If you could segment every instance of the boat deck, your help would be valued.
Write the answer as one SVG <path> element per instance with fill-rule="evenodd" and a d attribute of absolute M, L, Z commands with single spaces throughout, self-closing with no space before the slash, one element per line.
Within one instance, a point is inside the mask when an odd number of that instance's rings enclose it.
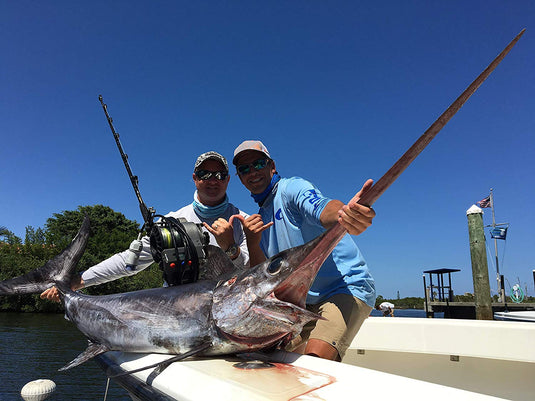
<path fill-rule="evenodd" d="M 189 360 L 173 363 L 159 375 L 152 374 L 153 369 L 133 374 L 130 380 L 130 387 L 123 385 L 131 394 L 134 400 L 204 400 L 217 398 L 218 401 L 234 401 L 238 400 L 257 401 L 315 400 L 392 399 L 404 399 L 403 395 L 410 396 L 410 400 L 428 400 L 430 394 L 435 394 L 434 400 L 491 400 L 496 398 L 485 395 L 364 368 L 291 353 L 279 352 L 271 355 L 273 367 L 262 369 L 240 369 L 235 366 L 245 361 L 234 357 Z M 102 359 L 115 370 L 129 370 L 167 360 L 170 356 L 157 354 L 144 355 L 115 352 L 108 352 Z M 149 395 L 144 394 L 141 387 L 150 383 Z"/>
<path fill-rule="evenodd" d="M 533 347 L 535 336 L 535 324 L 524 322 L 508 322 L 475 320 L 400 318 L 369 317 L 353 341 L 344 361 L 346 363 L 425 381 L 489 395 L 504 399 L 523 400 L 533 400 L 535 392 L 535 347 Z"/>
<path fill-rule="evenodd" d="M 535 323 L 469 320 L 381 317 L 369 317 L 355 338 L 342 363 L 280 351 L 269 355 L 269 368 L 250 360 L 244 365 L 245 359 L 233 356 L 184 360 L 173 364 L 157 375 L 153 368 L 125 376 L 119 383 L 130 392 L 134 400 L 203 400 L 216 398 L 220 401 L 233 400 L 261 401 L 304 400 L 405 399 L 416 400 L 488 400 L 493 399 L 532 400 L 535 393 L 535 348 L 533 344 L 535 337 Z M 171 355 L 110 352 L 96 357 L 107 374 L 128 371 L 167 360 Z"/>

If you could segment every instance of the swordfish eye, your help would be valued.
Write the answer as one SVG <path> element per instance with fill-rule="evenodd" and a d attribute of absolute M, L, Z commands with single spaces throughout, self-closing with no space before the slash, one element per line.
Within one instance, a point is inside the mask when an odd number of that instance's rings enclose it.
<path fill-rule="evenodd" d="M 283 259 L 281 258 L 276 258 L 270 263 L 266 270 L 270 275 L 275 275 L 279 273 L 280 272 L 283 261 Z"/>

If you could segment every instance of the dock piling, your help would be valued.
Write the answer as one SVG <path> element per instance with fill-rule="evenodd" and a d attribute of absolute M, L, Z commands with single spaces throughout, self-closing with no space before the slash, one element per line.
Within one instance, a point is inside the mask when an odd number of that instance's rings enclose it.
<path fill-rule="evenodd" d="M 481 320 L 493 320 L 492 304 L 491 302 L 488 266 L 486 253 L 485 238 L 483 224 L 483 211 L 478 206 L 473 205 L 467 212 L 471 259 L 475 301 L 476 319 Z"/>

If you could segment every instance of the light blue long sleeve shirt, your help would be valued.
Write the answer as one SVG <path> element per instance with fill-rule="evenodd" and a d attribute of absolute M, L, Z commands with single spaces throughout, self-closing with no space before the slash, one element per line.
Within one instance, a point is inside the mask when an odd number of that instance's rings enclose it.
<path fill-rule="evenodd" d="M 284 250 L 301 245 L 315 238 L 325 231 L 320 221 L 320 215 L 327 204 L 331 199 L 323 196 L 319 190 L 311 183 L 299 177 L 283 178 L 279 181 L 275 190 L 266 198 L 259 211 L 264 223 L 274 222 L 274 225 L 262 233 L 261 247 L 265 254 L 270 257 Z M 369 307 L 374 307 L 376 297 L 374 281 L 369 271 L 367 264 L 352 237 L 348 233 L 342 239 L 321 267 L 307 297 L 307 303 L 314 304 L 321 302 L 335 294 L 342 293 L 351 294 L 365 302 Z"/>

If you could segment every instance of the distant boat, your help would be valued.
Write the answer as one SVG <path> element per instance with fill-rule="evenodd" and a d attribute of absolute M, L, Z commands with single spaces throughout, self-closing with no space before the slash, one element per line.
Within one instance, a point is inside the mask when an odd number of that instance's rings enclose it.
<path fill-rule="evenodd" d="M 494 319 L 504 321 L 514 321 L 531 322 L 535 322 L 535 311 L 514 311 L 510 312 L 494 312 Z"/>

